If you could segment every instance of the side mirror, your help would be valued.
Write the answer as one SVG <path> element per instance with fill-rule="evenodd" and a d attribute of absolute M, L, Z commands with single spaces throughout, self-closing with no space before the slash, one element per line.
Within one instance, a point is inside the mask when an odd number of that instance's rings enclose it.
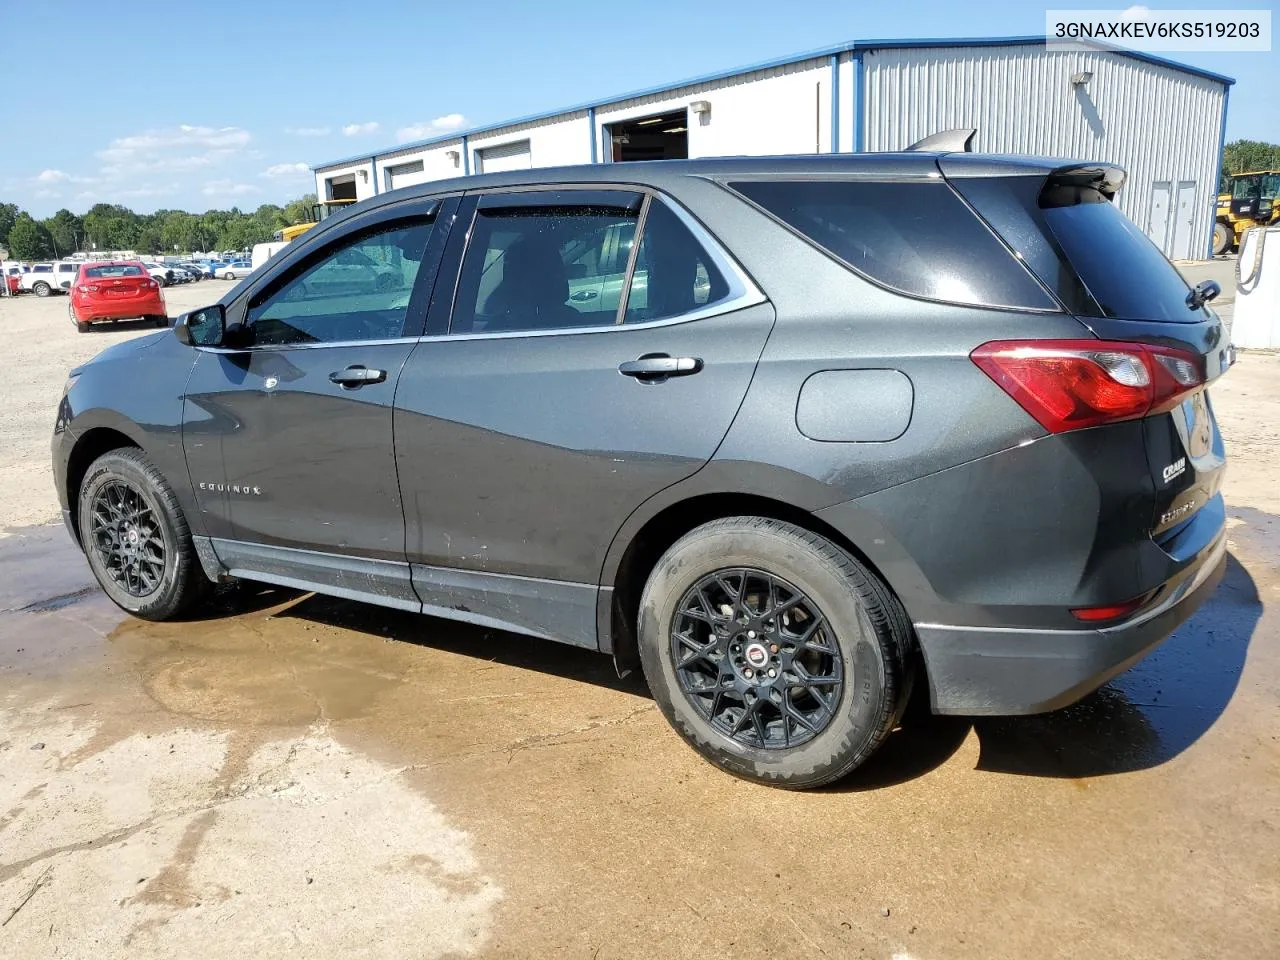
<path fill-rule="evenodd" d="M 195 347 L 204 346 L 221 346 L 224 342 L 226 330 L 225 310 L 223 306 L 217 304 L 193 311 L 179 317 L 174 327 L 174 333 L 178 340 L 184 344 Z"/>
<path fill-rule="evenodd" d="M 1221 291 L 1220 285 L 1215 280 L 1203 280 L 1188 293 L 1186 300 L 1189 308 L 1195 310 L 1217 297 Z"/>

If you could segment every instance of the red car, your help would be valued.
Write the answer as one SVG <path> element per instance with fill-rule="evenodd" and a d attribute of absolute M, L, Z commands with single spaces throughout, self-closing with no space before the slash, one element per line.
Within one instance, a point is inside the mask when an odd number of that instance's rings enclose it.
<path fill-rule="evenodd" d="M 20 276 L 15 273 L 10 273 L 5 278 L 8 288 L 8 294 L 16 296 L 19 291 L 20 285 Z"/>
<path fill-rule="evenodd" d="M 159 285 L 151 276 L 143 264 L 137 261 L 112 261 L 82 264 L 72 287 L 69 310 L 79 332 L 88 332 L 91 323 L 102 320 L 114 321 L 129 318 L 149 320 L 162 327 L 168 325 L 165 300 Z"/>

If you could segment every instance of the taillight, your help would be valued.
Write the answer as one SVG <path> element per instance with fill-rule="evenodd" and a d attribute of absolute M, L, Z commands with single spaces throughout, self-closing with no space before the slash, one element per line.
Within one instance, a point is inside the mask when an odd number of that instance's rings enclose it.
<path fill-rule="evenodd" d="M 148 278 L 143 284 L 146 289 L 151 290 L 158 289 L 158 285 L 154 279 Z"/>
<path fill-rule="evenodd" d="M 98 292 L 98 285 L 80 285 L 78 289 L 82 294 L 94 293 Z"/>
<path fill-rule="evenodd" d="M 970 359 L 1047 430 L 1057 433 L 1143 417 L 1173 408 L 1188 393 L 1204 384 L 1202 359 L 1190 352 L 1155 345 L 1099 340 L 1031 340 L 1023 341 L 991 341 L 972 351 Z"/>

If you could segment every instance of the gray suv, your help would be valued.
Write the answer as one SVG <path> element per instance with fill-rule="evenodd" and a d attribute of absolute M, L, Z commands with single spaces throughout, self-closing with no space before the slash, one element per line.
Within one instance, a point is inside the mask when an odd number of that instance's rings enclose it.
<path fill-rule="evenodd" d="M 1224 570 L 1223 449 L 1206 388 L 1233 359 L 1207 283 L 1193 290 L 1111 201 L 1125 174 L 1107 165 L 919 151 L 905 154 L 703 160 L 525 171 L 419 185 L 362 202 L 305 235 L 213 305 L 178 318 L 174 329 L 119 344 L 72 372 L 55 427 L 54 464 L 66 521 L 106 593 L 130 614 L 156 620 L 188 615 L 217 581 L 246 577 L 596 649 L 643 671 L 655 700 L 678 733 L 713 763 L 737 775 L 795 789 L 823 784 L 855 769 L 894 729 L 914 682 L 926 685 L 936 713 L 993 715 L 1041 713 L 1073 702 L 1140 658 L 1204 602 Z"/>

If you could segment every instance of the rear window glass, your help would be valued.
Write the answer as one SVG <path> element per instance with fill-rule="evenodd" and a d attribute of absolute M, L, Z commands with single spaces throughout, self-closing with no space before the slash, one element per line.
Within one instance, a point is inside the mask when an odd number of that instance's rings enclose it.
<path fill-rule="evenodd" d="M 1040 206 L 1047 227 L 1104 316 L 1124 319 L 1187 322 L 1204 319 L 1203 311 L 1189 309 L 1187 299 L 1190 288 L 1163 254 L 1133 222 L 1096 190 L 1065 185 L 1048 186 L 1041 195 Z"/>
<path fill-rule="evenodd" d="M 85 277 L 94 279 L 142 276 L 144 272 L 141 267 L 133 265 L 108 265 L 95 267 L 86 267 L 84 271 Z"/>
<path fill-rule="evenodd" d="M 747 197 L 858 272 L 884 286 L 914 296 L 959 304 L 1056 311 L 1057 305 L 1029 273 L 944 182 L 900 183 L 846 181 L 746 181 L 729 184 L 733 189 Z"/>

